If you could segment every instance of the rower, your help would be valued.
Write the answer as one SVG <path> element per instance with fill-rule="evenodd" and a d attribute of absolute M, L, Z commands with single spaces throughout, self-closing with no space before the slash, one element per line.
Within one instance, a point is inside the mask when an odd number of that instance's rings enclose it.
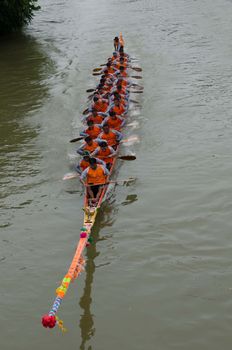
<path fill-rule="evenodd" d="M 83 171 L 80 178 L 83 182 L 84 180 L 87 187 L 87 192 L 89 199 L 89 205 L 95 205 L 97 204 L 101 194 L 101 190 L 105 183 L 106 183 L 107 177 L 110 174 L 107 168 L 99 164 L 97 164 L 96 158 L 90 158 L 89 162 L 90 166 Z"/>
<path fill-rule="evenodd" d="M 129 98 L 129 95 L 125 95 L 119 94 L 118 90 L 117 90 L 113 92 L 110 97 L 110 106 L 111 108 L 113 104 L 114 106 L 114 101 L 117 100 L 118 100 L 120 106 L 122 104 L 123 107 L 127 107 Z"/>
<path fill-rule="evenodd" d="M 77 151 L 78 154 L 83 155 L 84 151 L 87 151 L 91 153 L 98 147 L 98 143 L 89 136 L 87 136 L 84 140 L 85 142 Z"/>
<path fill-rule="evenodd" d="M 80 174 L 86 169 L 89 167 L 90 163 L 89 164 L 90 158 L 90 153 L 88 151 L 84 151 L 82 156 L 84 157 L 81 159 L 76 167 L 77 172 Z M 102 164 L 100 165 L 106 166 L 106 164 L 103 160 L 96 158 L 97 164 Z"/>
<path fill-rule="evenodd" d="M 120 68 L 120 66 L 124 66 L 124 68 L 127 68 L 128 67 L 127 62 L 126 60 L 125 62 L 124 56 L 120 56 L 119 61 L 115 61 L 117 62 L 115 63 L 114 64 L 115 69 L 119 70 Z"/>
<path fill-rule="evenodd" d="M 118 56 L 117 60 L 120 60 L 120 58 L 123 58 L 124 62 L 124 63 L 128 63 L 129 61 L 128 55 L 127 57 L 126 54 L 124 52 L 120 52 L 119 54 L 119 58 Z"/>
<path fill-rule="evenodd" d="M 86 121 L 91 120 L 95 123 L 93 124 L 101 124 L 106 116 L 107 115 L 101 112 L 98 112 L 97 110 L 93 108 L 91 113 L 86 116 L 82 119 L 83 123 L 84 121 L 88 122 Z"/>
<path fill-rule="evenodd" d="M 89 136 L 93 139 L 96 139 L 100 133 L 101 131 L 101 127 L 96 124 L 93 123 L 95 122 L 91 119 L 90 118 L 87 122 L 87 127 L 83 130 L 85 131 L 80 132 L 80 136 Z"/>
<path fill-rule="evenodd" d="M 112 62 L 108 62 L 106 65 L 106 67 L 103 71 L 105 74 L 106 70 L 108 74 L 115 74 L 118 70 L 118 69 L 114 67 L 111 63 Z"/>
<path fill-rule="evenodd" d="M 109 112 L 109 116 L 103 121 L 102 126 L 105 124 L 108 124 L 110 128 L 118 131 L 123 127 L 126 121 L 126 120 L 121 117 L 118 114 L 117 116 L 114 110 L 110 110 Z"/>
<path fill-rule="evenodd" d="M 119 99 L 115 99 L 114 101 L 114 105 L 111 109 L 116 113 L 116 115 L 124 116 L 122 115 L 126 112 L 126 108 L 123 106 L 123 102 L 122 104 Z"/>
<path fill-rule="evenodd" d="M 128 58 L 129 58 L 129 55 L 124 52 L 124 48 L 121 46 L 119 49 L 119 54 L 120 56 L 123 55 Z"/>
<path fill-rule="evenodd" d="M 127 89 L 120 83 L 119 82 L 116 86 L 116 90 L 120 96 L 123 96 L 124 98 L 128 98 L 128 94 L 129 96 Z"/>
<path fill-rule="evenodd" d="M 120 38 L 116 37 L 114 39 L 114 47 L 115 51 L 118 51 L 120 47 L 119 39 Z"/>
<path fill-rule="evenodd" d="M 117 81 L 117 85 L 116 83 L 117 87 L 118 85 L 122 85 L 123 88 L 128 88 L 132 85 L 131 84 L 127 79 L 120 77 L 119 78 Z"/>
<path fill-rule="evenodd" d="M 122 139 L 123 137 L 122 133 L 116 130 L 110 129 L 109 125 L 107 124 L 108 123 L 104 124 L 102 128 L 103 130 L 99 135 L 97 140 L 98 142 L 103 141 L 107 141 L 108 145 L 113 147 L 115 148 Z"/>
<path fill-rule="evenodd" d="M 113 54 L 111 58 L 111 62 L 114 62 L 119 56 L 118 52 L 114 51 L 116 52 L 113 52 Z"/>
<path fill-rule="evenodd" d="M 120 65 L 119 69 L 120 73 L 120 76 L 124 78 L 128 77 L 128 75 L 126 70 L 124 66 Z"/>
<path fill-rule="evenodd" d="M 108 108 L 108 100 L 94 96 L 92 105 L 91 107 L 95 109 L 99 112 L 106 112 Z"/>
<path fill-rule="evenodd" d="M 108 146 L 108 143 L 105 141 L 103 141 L 99 143 L 99 148 L 98 146 L 92 154 L 91 152 L 91 156 L 98 156 L 96 157 L 104 161 L 106 164 L 107 169 L 110 170 L 113 162 L 113 158 L 115 157 L 117 153 L 112 147 Z"/>

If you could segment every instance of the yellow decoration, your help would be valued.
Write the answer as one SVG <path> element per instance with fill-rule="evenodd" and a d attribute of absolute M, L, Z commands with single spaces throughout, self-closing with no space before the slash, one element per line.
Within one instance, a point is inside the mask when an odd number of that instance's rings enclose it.
<path fill-rule="evenodd" d="M 56 319 L 58 327 L 60 328 L 63 333 L 67 332 L 67 330 L 63 325 L 63 321 L 58 318 L 58 316 L 56 316 Z"/>

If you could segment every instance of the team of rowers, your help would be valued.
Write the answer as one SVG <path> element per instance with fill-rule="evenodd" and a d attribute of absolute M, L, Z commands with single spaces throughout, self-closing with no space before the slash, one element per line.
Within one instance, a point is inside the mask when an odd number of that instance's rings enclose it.
<path fill-rule="evenodd" d="M 114 159 L 118 153 L 117 148 L 123 136 L 121 130 L 126 121 L 126 115 L 129 105 L 129 88 L 131 84 L 128 78 L 128 69 L 130 66 L 130 58 L 124 51 L 124 42 L 121 34 L 119 38 L 114 37 L 114 46 L 115 50 L 100 73 L 101 76 L 100 81 L 93 94 L 91 104 L 82 120 L 85 126 L 84 130 L 79 134 L 84 138 L 84 142 L 77 151 L 82 157 L 77 166 L 77 170 L 80 175 L 80 179 L 87 187 L 87 191 L 90 205 L 94 206 L 98 202 L 102 187 L 106 182 L 110 172 Z"/>

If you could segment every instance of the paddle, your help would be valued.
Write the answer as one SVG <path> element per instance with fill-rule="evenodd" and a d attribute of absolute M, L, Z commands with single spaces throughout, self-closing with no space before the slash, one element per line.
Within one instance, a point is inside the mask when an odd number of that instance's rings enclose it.
<path fill-rule="evenodd" d="M 86 115 L 89 113 L 89 108 L 86 108 L 83 112 L 83 113 L 81 114 Z"/>
<path fill-rule="evenodd" d="M 73 143 L 79 141 L 85 138 L 83 137 L 80 137 L 72 139 L 68 142 Z"/>
<path fill-rule="evenodd" d="M 121 140 L 120 143 L 124 143 L 129 142 L 136 140 L 138 140 L 138 137 L 136 136 L 132 136 L 127 139 Z M 73 143 L 79 141 L 85 138 L 86 137 L 79 137 L 77 138 L 72 139 L 68 142 Z"/>
<path fill-rule="evenodd" d="M 101 73 L 92 73 L 93 76 L 97 76 L 103 74 Z"/>
<path fill-rule="evenodd" d="M 89 100 L 91 100 L 95 94 L 94 93 L 90 95 L 86 98 Z"/>
<path fill-rule="evenodd" d="M 131 78 L 138 79 L 142 79 L 142 77 L 140 76 L 131 76 Z"/>
<path fill-rule="evenodd" d="M 138 67 L 129 66 L 125 68 L 130 68 L 138 72 L 141 72 L 142 70 L 142 68 Z M 93 72 L 98 72 L 102 70 L 102 68 L 101 68 L 97 67 L 99 68 L 95 68 L 94 67 Z M 105 66 L 105 63 L 104 65 L 100 65 L 101 67 Z"/>
<path fill-rule="evenodd" d="M 127 155 L 123 156 L 119 156 L 118 159 L 124 160 L 131 161 L 136 159 L 136 156 L 132 155 Z"/>
<path fill-rule="evenodd" d="M 139 104 L 139 102 L 135 100 L 131 99 L 130 98 L 130 102 L 135 104 Z"/>
<path fill-rule="evenodd" d="M 132 82 L 131 87 L 143 90 L 144 88 L 144 87 L 138 84 L 134 83 L 133 84 Z"/>
<path fill-rule="evenodd" d="M 76 173 L 68 173 L 64 175 L 63 180 L 67 180 L 80 177 L 80 174 Z M 111 183 L 126 182 L 133 181 L 136 179 L 132 178 L 128 178 L 130 179 L 120 180 L 114 181 L 110 181 L 104 184 L 100 184 L 102 185 L 105 185 Z M 90 186 L 95 186 L 93 185 L 87 185 Z M 84 184 L 82 181 L 81 182 Z"/>
<path fill-rule="evenodd" d="M 87 93 L 94 92 L 96 90 L 92 88 L 93 89 L 87 89 L 86 91 Z"/>
<path fill-rule="evenodd" d="M 95 68 L 94 67 L 93 72 L 98 72 L 102 70 L 102 68 Z"/>
<path fill-rule="evenodd" d="M 138 72 L 141 72 L 142 70 L 142 68 L 138 67 L 129 67 Z"/>
<path fill-rule="evenodd" d="M 137 179 L 130 177 L 132 178 L 125 179 L 121 179 L 113 181 L 109 181 L 105 183 L 100 184 L 98 185 L 105 186 L 109 184 L 118 184 L 122 182 L 124 184 L 122 185 L 127 184 L 131 182 L 133 182 Z M 87 187 L 95 186 L 94 184 L 90 184 L 86 185 L 85 183 L 86 188 Z"/>
<path fill-rule="evenodd" d="M 143 90 L 138 90 L 140 91 L 131 91 L 131 93 L 143 93 Z"/>

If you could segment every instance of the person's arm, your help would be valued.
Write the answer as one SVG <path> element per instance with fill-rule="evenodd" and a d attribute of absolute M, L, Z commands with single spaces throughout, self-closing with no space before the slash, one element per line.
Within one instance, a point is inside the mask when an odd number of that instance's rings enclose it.
<path fill-rule="evenodd" d="M 106 176 L 109 176 L 110 174 L 109 170 L 105 167 L 103 165 L 104 173 Z"/>
<path fill-rule="evenodd" d="M 101 117 L 105 118 L 109 115 L 108 114 L 104 112 L 105 113 L 101 112 L 98 112 L 98 115 L 103 116 Z"/>
<path fill-rule="evenodd" d="M 109 118 L 108 116 L 107 118 L 106 118 L 102 121 L 101 128 L 108 122 Z"/>
<path fill-rule="evenodd" d="M 83 155 L 84 151 L 84 148 L 85 144 L 84 144 L 82 145 L 81 145 L 79 149 L 76 151 L 78 154 Z"/>
<path fill-rule="evenodd" d="M 80 132 L 80 136 L 86 137 L 89 136 L 85 131 L 87 130 L 85 128 L 84 130 Z"/>
<path fill-rule="evenodd" d="M 88 118 L 90 114 L 89 112 L 87 115 L 82 115 L 81 120 L 81 122 L 86 123 Z"/>
<path fill-rule="evenodd" d="M 121 127 L 123 127 L 125 125 L 126 121 L 126 119 L 125 119 L 120 116 L 119 115 L 119 119 L 120 119 L 122 123 L 121 122 Z"/>
<path fill-rule="evenodd" d="M 110 145 L 109 148 L 111 152 L 112 153 L 108 156 L 109 158 L 114 157 L 118 154 L 117 153 Z"/>
<path fill-rule="evenodd" d="M 80 161 L 79 163 L 76 167 L 76 171 L 79 172 L 77 173 L 81 175 L 82 171 L 81 167 L 80 166 Z"/>
<path fill-rule="evenodd" d="M 116 134 L 117 142 L 120 142 L 122 140 L 123 136 L 124 135 L 120 132 L 115 130 L 112 131 Z"/>
<path fill-rule="evenodd" d="M 90 155 L 90 157 L 95 157 L 98 153 L 99 151 L 99 147 L 97 147 Z"/>
<path fill-rule="evenodd" d="M 83 183 L 84 182 L 87 176 L 88 172 L 88 169 L 90 168 L 86 168 L 82 173 L 80 177 L 80 179 Z"/>
<path fill-rule="evenodd" d="M 106 163 L 102 160 L 98 158 L 95 158 L 97 162 L 97 164 L 104 165 L 102 166 L 106 167 Z"/>
<path fill-rule="evenodd" d="M 99 134 L 97 138 L 95 140 L 98 144 L 103 141 L 106 141 L 103 139 L 101 139 L 101 134 Z"/>

